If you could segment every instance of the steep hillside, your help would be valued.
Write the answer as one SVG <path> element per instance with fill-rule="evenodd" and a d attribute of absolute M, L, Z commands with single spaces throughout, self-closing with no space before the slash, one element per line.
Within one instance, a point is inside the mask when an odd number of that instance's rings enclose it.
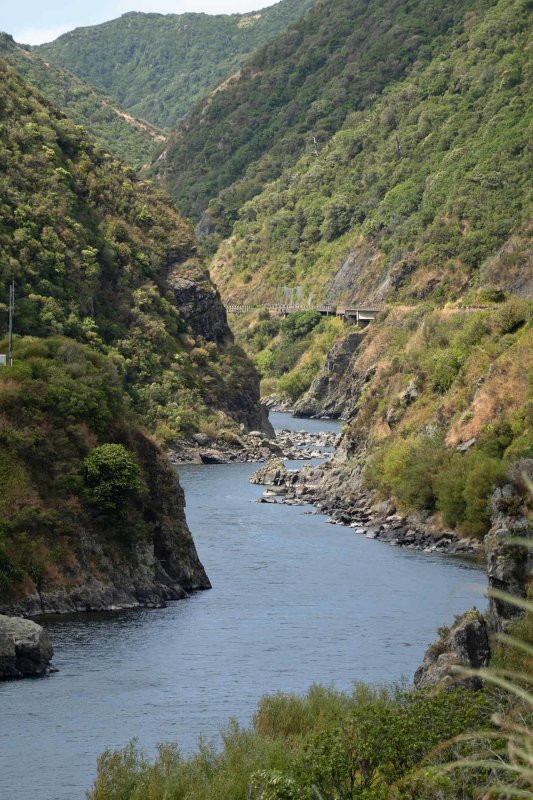
<path fill-rule="evenodd" d="M 0 476 L 2 484 L 0 503 L 0 610 L 29 614 L 160 606 L 167 599 L 181 599 L 190 590 L 210 587 L 185 521 L 183 493 L 175 473 L 160 450 L 131 414 L 124 391 L 124 373 L 112 359 L 70 339 L 55 336 L 44 339 L 28 337 L 16 341 L 14 367 L 0 372 Z"/>
<path fill-rule="evenodd" d="M 84 131 L 43 101 L 10 67 L 0 62 L 3 87 L 1 98 L 0 173 L 0 282 L 5 294 L 8 280 L 14 278 L 18 295 L 16 333 L 40 336 L 60 334 L 76 339 L 109 354 L 124 370 L 133 405 L 162 439 L 171 439 L 198 429 L 201 420 L 225 411 L 227 424 L 260 424 L 255 373 L 239 349 L 234 346 L 220 299 L 201 263 L 196 259 L 194 237 L 165 194 L 137 180 L 132 170 L 97 147 Z M 5 304 L 1 322 L 5 326 Z"/>
<path fill-rule="evenodd" d="M 164 453 L 145 429 L 155 433 L 159 442 L 172 442 L 207 425 L 222 436 L 245 426 L 268 425 L 258 405 L 258 376 L 233 340 L 220 299 L 196 254 L 194 236 L 165 194 L 137 180 L 132 170 L 99 148 L 92 138 L 34 91 L 10 66 L 0 59 L 0 328 L 7 331 L 7 284 L 14 279 L 16 295 L 14 366 L 0 368 L 0 609 L 28 614 L 157 605 L 209 585 L 185 522 L 183 493 Z"/>
<path fill-rule="evenodd" d="M 135 166 L 141 166 L 150 160 L 156 147 L 160 147 L 165 140 L 165 136 L 151 125 L 136 119 L 124 111 L 117 103 L 64 69 L 47 62 L 28 49 L 17 45 L 9 35 L 0 33 L 0 56 L 23 76 L 27 82 L 39 90 L 78 125 L 83 125 L 98 140 L 100 144 L 114 155 Z"/>
<path fill-rule="evenodd" d="M 407 79 L 392 86 L 365 111 L 353 114 L 317 157 L 309 154 L 242 208 L 231 238 L 221 247 L 214 261 L 215 279 L 226 297 L 243 299 L 274 298 L 279 286 L 300 286 L 307 297 L 332 303 L 457 297 L 468 286 L 483 284 L 488 279 L 512 291 L 531 292 L 531 274 L 520 266 L 524 255 L 510 244 L 502 261 L 503 270 L 492 267 L 486 262 L 532 217 L 533 205 L 531 186 L 531 60 L 527 45 L 532 23 L 530 5 L 522 0 L 512 0 L 481 13 L 466 15 L 462 32 L 428 65 L 417 64 Z"/>
<path fill-rule="evenodd" d="M 512 461 L 533 455 L 532 407 L 533 355 L 531 299 L 533 295 L 532 226 L 532 64 L 528 45 L 532 28 L 531 4 L 525 0 L 506 1 L 464 19 L 463 29 L 428 65 L 415 64 L 408 77 L 387 89 L 365 112 L 355 112 L 317 156 L 308 154 L 242 208 L 231 237 L 219 247 L 212 272 L 226 299 L 255 304 L 280 298 L 280 287 L 297 287 L 301 298 L 335 305 L 382 304 L 381 314 L 364 332 L 346 326 L 344 336 L 332 320 L 322 320 L 312 309 L 277 323 L 261 310 L 240 321 L 240 334 L 266 379 L 266 390 L 280 389 L 295 401 L 298 413 L 344 415 L 349 423 L 337 461 L 325 470 L 324 503 L 353 507 L 365 487 L 393 501 L 401 513 L 415 512 L 431 519 L 437 530 L 447 525 L 481 537 L 488 527 L 488 500 L 495 480 L 503 479 Z M 322 343 L 337 338 L 323 369 L 317 372 Z M 311 325 L 303 331 L 304 316 Z"/>
<path fill-rule="evenodd" d="M 421 0 L 405 3 L 398 0 L 320 0 L 305 17 L 284 34 L 252 56 L 234 78 L 226 82 L 207 98 L 180 127 L 153 168 L 163 179 L 185 213 L 199 217 L 212 199 L 209 217 L 203 220 L 202 233 L 216 232 L 227 234 L 243 202 L 258 193 L 267 181 L 277 178 L 284 168 L 292 166 L 303 153 L 318 154 L 352 110 L 369 108 L 388 85 L 402 77 L 415 62 L 427 63 L 442 45 L 443 40 L 461 27 L 464 14 L 486 4 L 485 0 L 455 0 L 445 4 Z"/>
<path fill-rule="evenodd" d="M 162 14 L 127 13 L 118 19 L 95 26 L 77 29 L 60 37 L 52 43 L 40 46 L 37 51 L 48 60 L 68 68 L 77 75 L 113 96 L 131 113 L 163 128 L 174 127 L 208 91 L 237 70 L 245 57 L 283 31 L 312 5 L 314 0 L 283 0 L 270 7 L 244 15 Z"/>

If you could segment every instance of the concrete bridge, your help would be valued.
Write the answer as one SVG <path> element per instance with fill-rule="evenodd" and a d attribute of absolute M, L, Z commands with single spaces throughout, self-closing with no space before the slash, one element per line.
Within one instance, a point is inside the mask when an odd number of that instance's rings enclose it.
<path fill-rule="evenodd" d="M 364 327 L 374 320 L 379 313 L 385 308 L 385 304 L 369 304 L 354 306 L 338 307 L 330 305 L 276 304 L 241 305 L 233 304 L 227 304 L 226 311 L 230 314 L 236 315 L 249 313 L 255 310 L 266 310 L 275 316 L 284 317 L 294 313 L 311 310 L 319 312 L 323 316 L 336 316 L 342 319 L 348 324 L 352 324 Z"/>

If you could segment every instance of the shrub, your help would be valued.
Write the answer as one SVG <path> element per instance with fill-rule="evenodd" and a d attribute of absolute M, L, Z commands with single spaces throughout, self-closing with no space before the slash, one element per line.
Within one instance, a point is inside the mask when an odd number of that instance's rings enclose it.
<path fill-rule="evenodd" d="M 370 462 L 365 475 L 372 485 L 384 494 L 393 495 L 399 505 L 407 509 L 430 510 L 435 509 L 436 495 L 435 483 L 439 467 L 445 455 L 442 442 L 438 437 L 419 436 L 413 439 L 396 441 L 381 450 Z"/>
<path fill-rule="evenodd" d="M 84 461 L 84 471 L 86 484 L 89 488 L 90 499 L 104 509 L 117 510 L 126 497 L 140 488 L 139 478 L 140 468 L 129 451 L 122 444 L 104 444 L 93 449 Z"/>
<path fill-rule="evenodd" d="M 283 396 L 287 396 L 293 401 L 302 395 L 310 387 L 313 377 L 312 372 L 304 369 L 296 369 L 280 378 L 278 385 L 278 391 Z"/>

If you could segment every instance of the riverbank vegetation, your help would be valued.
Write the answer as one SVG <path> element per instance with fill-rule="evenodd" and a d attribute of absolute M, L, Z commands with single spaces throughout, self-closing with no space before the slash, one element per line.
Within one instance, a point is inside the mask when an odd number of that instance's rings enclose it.
<path fill-rule="evenodd" d="M 375 329 L 376 341 L 388 339 L 387 354 L 360 399 L 347 436 L 358 440 L 369 427 L 372 452 L 366 468 L 366 481 L 384 497 L 392 496 L 400 508 L 441 515 L 444 524 L 467 534 L 483 537 L 490 524 L 489 499 L 495 482 L 504 481 L 511 463 L 533 453 L 533 386 L 531 382 L 531 355 L 533 344 L 533 306 L 531 302 L 512 298 L 485 310 L 467 312 L 439 310 L 422 313 L 420 309 L 394 315 Z"/>
<path fill-rule="evenodd" d="M 194 757 L 183 757 L 175 746 L 162 745 L 154 762 L 147 759 L 134 743 L 122 751 L 109 751 L 100 758 L 97 778 L 89 800 L 161 800 L 170 797 L 180 800 L 386 800 L 472 800 L 477 797 L 525 797 L 532 784 L 529 764 L 514 788 L 498 796 L 495 787 L 514 782 L 508 771 L 509 754 L 505 753 L 506 734 L 491 726 L 492 713 L 508 714 L 515 703 L 503 693 L 456 688 L 447 691 L 407 690 L 403 688 L 374 688 L 358 684 L 350 694 L 314 686 L 303 696 L 279 694 L 262 699 L 251 726 L 245 729 L 232 721 L 222 733 L 222 750 L 203 743 Z M 492 758 L 493 751 L 504 748 L 501 761 Z M 450 765 L 460 759 L 463 770 L 452 770 Z M 471 758 L 470 769 L 463 762 Z"/>

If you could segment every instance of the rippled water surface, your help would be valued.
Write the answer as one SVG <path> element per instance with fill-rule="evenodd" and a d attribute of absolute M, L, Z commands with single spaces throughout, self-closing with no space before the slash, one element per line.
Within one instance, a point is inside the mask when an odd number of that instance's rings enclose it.
<path fill-rule="evenodd" d="M 347 689 L 354 680 L 385 681 L 411 677 L 437 627 L 450 621 L 454 614 L 480 603 L 485 575 L 469 562 L 397 549 L 365 538 L 298 507 L 257 504 L 262 489 L 247 483 L 254 465 L 184 466 L 179 471 L 187 496 L 187 518 L 214 588 L 164 609 L 58 619 L 50 624 L 60 672 L 48 679 L 0 684 L 0 800 L 81 800 L 94 777 L 96 758 L 105 748 L 122 746 L 135 736 L 150 752 L 158 741 L 175 741 L 190 752 L 198 736 L 214 737 L 230 715 L 248 722 L 262 693 L 279 690 L 304 691 L 314 680 Z M 321 430 L 339 427 L 334 423 L 305 421 L 274 414 L 274 426 Z"/>

